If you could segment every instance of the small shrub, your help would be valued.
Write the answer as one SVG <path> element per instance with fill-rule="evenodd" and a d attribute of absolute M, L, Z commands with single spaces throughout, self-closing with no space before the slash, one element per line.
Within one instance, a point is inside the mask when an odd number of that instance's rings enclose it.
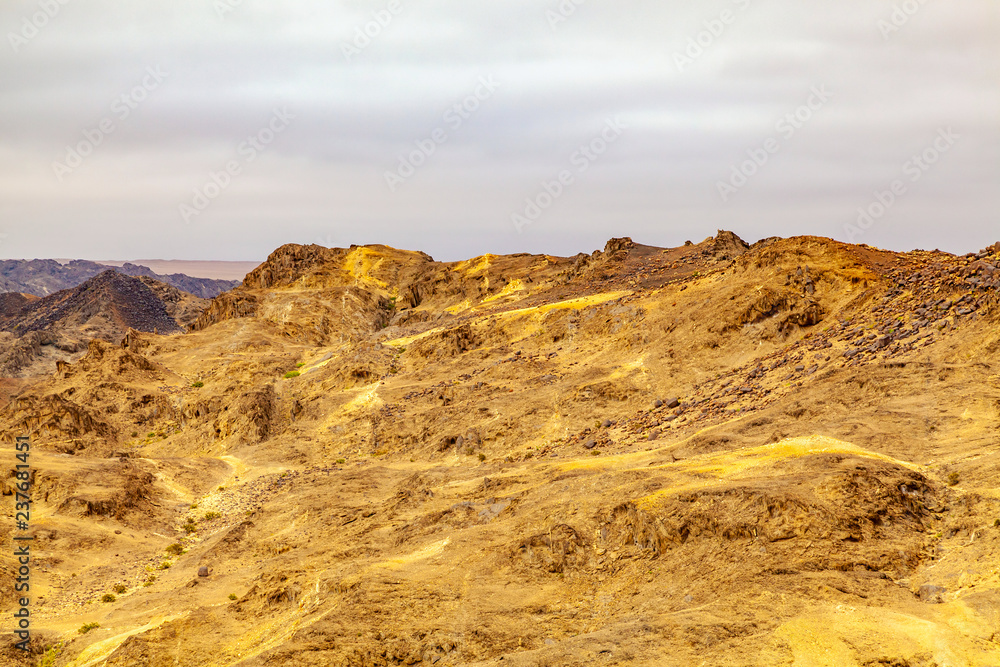
<path fill-rule="evenodd" d="M 233 601 L 237 600 L 237 596 L 235 594 L 231 593 L 230 593 L 228 597 L 228 599 L 233 600 Z"/>
<path fill-rule="evenodd" d="M 183 525 L 183 528 L 187 534 L 191 534 L 197 531 L 197 526 L 193 523 L 187 523 Z"/>
<path fill-rule="evenodd" d="M 63 642 L 61 642 L 45 651 L 45 652 L 38 662 L 38 667 L 52 667 L 54 666 L 63 646 Z"/>
<path fill-rule="evenodd" d="M 100 627 L 100 623 L 93 622 L 91 623 L 87 623 L 77 630 L 79 634 L 85 634 L 92 630 Z"/>
<path fill-rule="evenodd" d="M 340 458 L 342 459 L 337 459 L 336 463 L 339 464 L 344 464 L 346 463 L 346 459 Z"/>
<path fill-rule="evenodd" d="M 112 603 L 116 601 L 116 596 L 110 593 L 106 593 L 101 599 L 102 602 L 107 603 Z"/>
<path fill-rule="evenodd" d="M 118 594 L 124 594 L 127 590 L 127 588 L 125 584 L 121 583 L 114 585 L 114 592 Z"/>
<path fill-rule="evenodd" d="M 149 574 L 144 585 L 148 586 L 155 582 L 157 580 L 157 576 L 154 574 Z"/>
<path fill-rule="evenodd" d="M 151 432 L 147 434 L 147 437 L 150 438 L 155 437 L 156 434 L 153 432 Z"/>
<path fill-rule="evenodd" d="M 299 362 L 296 366 L 297 368 L 301 368 L 305 366 L 306 364 L 303 362 Z"/>
<path fill-rule="evenodd" d="M 201 381 L 197 381 L 192 384 L 193 389 L 194 388 L 200 388 L 204 387 L 204 383 Z"/>
<path fill-rule="evenodd" d="M 947 478 L 948 486 L 956 486 L 960 481 L 960 474 L 957 472 L 950 472 Z"/>
<path fill-rule="evenodd" d="M 295 378 L 300 376 L 302 374 L 298 371 L 290 371 L 283 376 L 287 379 L 290 379 Z"/>
<path fill-rule="evenodd" d="M 166 570 L 170 568 L 172 564 L 168 561 L 163 561 L 158 567 L 159 570 Z"/>
<path fill-rule="evenodd" d="M 1000 528 L 1000 519 L 996 519 L 993 525 L 994 525 L 995 528 Z"/>
<path fill-rule="evenodd" d="M 176 543 L 171 545 L 166 548 L 166 552 L 169 554 L 180 556 L 184 553 L 184 549 L 182 545 Z"/>
<path fill-rule="evenodd" d="M 219 486 L 217 490 L 220 492 L 222 492 L 226 490 L 226 487 L 224 486 Z"/>
<path fill-rule="evenodd" d="M 209 511 L 204 516 L 204 521 L 210 521 L 221 517 L 222 515 L 221 513 L 213 511 Z"/>
<path fill-rule="evenodd" d="M 190 509 L 197 509 L 198 505 L 197 503 L 192 503 L 190 507 Z"/>
<path fill-rule="evenodd" d="M 484 462 L 486 459 L 487 458 L 485 454 L 483 453 L 479 453 L 478 457 L 481 462 Z"/>
<path fill-rule="evenodd" d="M 131 437 L 134 438 L 138 437 L 138 433 L 137 431 L 133 431 L 132 433 L 131 431 Z"/>

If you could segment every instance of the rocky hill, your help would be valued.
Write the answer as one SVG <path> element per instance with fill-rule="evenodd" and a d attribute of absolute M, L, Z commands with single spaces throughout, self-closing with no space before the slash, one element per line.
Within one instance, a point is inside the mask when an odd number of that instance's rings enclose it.
<path fill-rule="evenodd" d="M 17 293 L 0 294 L 0 337 L 6 344 L 0 351 L 0 376 L 19 377 L 50 374 L 54 371 L 56 362 L 76 360 L 94 339 L 117 342 L 130 330 L 167 334 L 179 332 L 201 314 L 208 302 L 147 277 L 135 278 L 114 271 L 108 270 L 74 288 L 61 291 L 43 298 Z"/>
<path fill-rule="evenodd" d="M 54 260 L 0 260 L 0 292 L 15 292 L 45 297 L 58 291 L 72 288 L 110 269 L 129 276 L 146 276 L 201 298 L 211 298 L 234 287 L 239 282 L 235 281 L 196 278 L 182 274 L 158 275 L 147 267 L 126 263 L 119 268 L 84 260 L 74 260 L 64 264 Z"/>
<path fill-rule="evenodd" d="M 12 390 L 0 418 L 11 469 L 15 433 L 33 437 L 33 656 L 3 653 L 8 664 L 250 666 L 277 665 L 796 665 L 1000 665 L 1000 498 L 994 482 L 1000 472 L 1000 244 L 966 256 L 921 251 L 894 253 L 810 236 L 745 243 L 730 232 L 700 242 L 661 249 L 618 238 L 588 256 L 488 255 L 452 264 L 382 246 L 279 248 L 238 287 L 189 315 L 184 333 L 129 331 L 119 340 L 91 342 L 83 356 Z M 15 562 L 0 554 L 0 613 L 13 613 Z M 0 532 L 6 540 L 15 523 L 12 501 Z"/>

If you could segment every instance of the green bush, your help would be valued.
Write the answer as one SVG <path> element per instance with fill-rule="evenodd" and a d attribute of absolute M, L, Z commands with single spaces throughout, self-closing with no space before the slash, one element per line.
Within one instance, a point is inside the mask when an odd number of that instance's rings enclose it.
<path fill-rule="evenodd" d="M 101 601 L 107 603 L 111 603 L 116 601 L 116 596 L 110 593 L 106 593 L 101 599 Z"/>
<path fill-rule="evenodd" d="M 184 554 L 184 549 L 182 545 L 178 543 L 174 543 L 176 544 L 172 544 L 165 549 L 168 554 L 176 555 L 178 556 Z"/>
<path fill-rule="evenodd" d="M 163 561 L 158 567 L 158 569 L 162 570 L 166 570 L 170 568 L 172 564 L 168 561 Z"/>
<path fill-rule="evenodd" d="M 78 634 L 85 634 L 91 630 L 95 629 L 100 627 L 100 624 L 96 622 L 88 623 L 78 629 Z"/>
<path fill-rule="evenodd" d="M 298 371 L 290 371 L 283 376 L 287 379 L 290 379 L 295 378 L 300 376 L 302 374 Z"/>
<path fill-rule="evenodd" d="M 340 458 L 342 459 L 337 459 L 336 463 L 339 464 L 344 464 L 346 463 L 346 459 Z"/>
<path fill-rule="evenodd" d="M 38 667 L 52 667 L 54 666 L 63 646 L 62 641 L 54 646 L 46 650 L 45 652 L 38 662 Z"/>
<path fill-rule="evenodd" d="M 947 481 L 949 486 L 956 486 L 960 481 L 960 474 L 957 472 L 951 472 L 948 476 Z"/>
<path fill-rule="evenodd" d="M 296 366 L 297 368 L 301 368 L 305 366 L 306 364 L 303 362 L 299 362 Z"/>
<path fill-rule="evenodd" d="M 221 517 L 222 515 L 221 513 L 213 511 L 209 511 L 204 516 L 204 521 L 210 521 Z"/>
<path fill-rule="evenodd" d="M 479 453 L 478 457 L 481 462 L 484 462 L 486 459 L 487 458 L 485 454 L 483 453 Z"/>
<path fill-rule="evenodd" d="M 120 594 L 124 594 L 127 590 L 127 586 L 123 583 L 119 583 L 114 586 L 114 589 L 115 593 Z"/>
<path fill-rule="evenodd" d="M 200 388 L 204 387 L 204 383 L 201 381 L 197 381 L 192 384 L 193 389 L 194 388 Z"/>
<path fill-rule="evenodd" d="M 235 595 L 236 594 L 230 593 L 228 597 L 228 599 L 233 600 L 237 600 L 237 596 Z"/>

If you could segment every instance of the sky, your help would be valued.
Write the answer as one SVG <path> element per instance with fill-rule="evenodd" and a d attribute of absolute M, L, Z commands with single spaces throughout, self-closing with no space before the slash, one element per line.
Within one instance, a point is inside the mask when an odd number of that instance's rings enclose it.
<path fill-rule="evenodd" d="M 285 242 L 337 246 L 376 243 L 424 251 L 443 261 L 488 253 L 534 252 L 568 256 L 601 248 L 613 236 L 673 247 L 731 229 L 749 242 L 772 236 L 816 235 L 897 250 L 921 248 L 966 253 L 1000 240 L 1000 4 L 994 0 L 816 0 L 811 2 L 626 0 L 281 0 L 4 0 L 0 16 L 0 258 L 260 260 Z"/>

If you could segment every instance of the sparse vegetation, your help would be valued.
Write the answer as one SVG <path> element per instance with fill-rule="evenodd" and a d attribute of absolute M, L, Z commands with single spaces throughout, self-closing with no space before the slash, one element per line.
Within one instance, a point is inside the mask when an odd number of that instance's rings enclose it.
<path fill-rule="evenodd" d="M 306 364 L 303 362 L 299 362 L 296 366 L 297 368 L 301 368 L 305 366 Z"/>
<path fill-rule="evenodd" d="M 949 473 L 947 478 L 947 482 L 949 486 L 955 486 L 959 484 L 960 480 L 960 474 L 954 471 Z"/>
<path fill-rule="evenodd" d="M 127 591 L 127 587 L 124 583 L 119 583 L 114 586 L 114 592 L 118 594 L 123 594 Z"/>
<path fill-rule="evenodd" d="M 100 623 L 95 622 L 85 624 L 78 629 L 78 634 L 85 634 L 92 630 L 100 627 Z"/>
<path fill-rule="evenodd" d="M 158 567 L 159 570 L 165 570 L 170 569 L 171 565 L 170 561 L 163 561 Z"/>
<path fill-rule="evenodd" d="M 346 459 L 340 458 L 342 459 L 337 459 L 336 462 L 338 464 L 344 464 L 346 463 Z"/>
<path fill-rule="evenodd" d="M 478 457 L 481 462 L 484 462 L 486 459 L 487 458 L 485 454 L 483 453 L 479 453 Z"/>
<path fill-rule="evenodd" d="M 230 593 L 228 597 L 229 600 L 233 600 L 234 601 L 238 599 L 236 595 L 234 593 Z"/>
<path fill-rule="evenodd" d="M 116 601 L 116 596 L 110 593 L 106 593 L 101 599 L 102 602 L 107 603 L 112 603 Z"/>
<path fill-rule="evenodd" d="M 206 521 L 211 521 L 215 519 L 219 518 L 223 515 L 221 513 L 214 511 L 210 511 L 205 514 L 203 518 Z"/>
<path fill-rule="evenodd" d="M 192 384 L 193 389 L 194 388 L 200 388 L 204 387 L 204 383 L 201 381 L 197 381 Z"/>
<path fill-rule="evenodd" d="M 166 552 L 173 555 L 182 555 L 185 551 L 182 545 L 178 543 L 174 543 L 176 544 L 172 544 L 166 548 Z"/>
<path fill-rule="evenodd" d="M 302 374 L 298 371 L 290 371 L 284 375 L 285 380 L 286 379 L 290 379 L 295 378 L 300 376 Z"/>
<path fill-rule="evenodd" d="M 63 647 L 63 643 L 61 642 L 46 650 L 45 652 L 39 660 L 38 667 L 54 667 Z"/>

